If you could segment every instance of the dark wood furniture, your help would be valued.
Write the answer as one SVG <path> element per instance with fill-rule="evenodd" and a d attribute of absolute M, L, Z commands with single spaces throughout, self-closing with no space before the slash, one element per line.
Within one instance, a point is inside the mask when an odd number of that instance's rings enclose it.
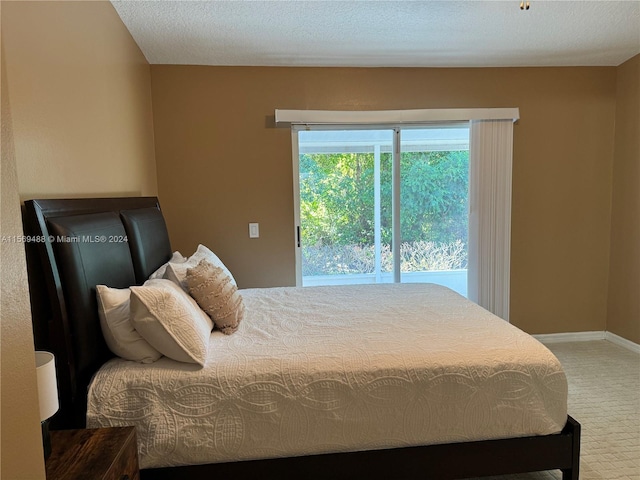
<path fill-rule="evenodd" d="M 48 349 L 57 356 L 57 370 L 60 395 L 60 412 L 54 417 L 58 428 L 77 428 L 85 425 L 87 390 L 92 374 L 112 355 L 106 347 L 99 325 L 95 295 L 95 284 L 105 284 L 118 289 L 141 283 L 172 255 L 168 235 L 157 198 L 151 197 L 51 200 L 32 200 L 25 202 L 24 222 L 26 234 L 35 240 L 26 244 L 35 341 L 37 349 Z M 563 470 L 563 480 L 579 480 L 580 424 L 568 416 L 564 431 L 553 435 L 354 452 L 287 458 L 143 470 L 142 479 L 178 479 L 231 478 L 235 480 L 260 478 L 287 479 L 346 479 L 367 477 L 373 480 L 393 480 L 426 478 L 453 479 L 556 469 Z M 109 242 L 124 237 L 128 242 Z"/>
<path fill-rule="evenodd" d="M 46 463 L 46 480 L 140 480 L 138 463 L 136 435 L 134 427 L 115 427 L 112 428 L 61 430 L 51 432 L 52 452 Z"/>

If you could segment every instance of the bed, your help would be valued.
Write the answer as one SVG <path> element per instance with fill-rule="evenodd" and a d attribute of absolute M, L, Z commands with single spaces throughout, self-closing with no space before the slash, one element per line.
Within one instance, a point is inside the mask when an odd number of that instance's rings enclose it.
<path fill-rule="evenodd" d="M 238 331 L 230 336 L 212 332 L 205 368 L 186 367 L 165 357 L 147 366 L 115 358 L 105 344 L 97 315 L 95 285 L 105 284 L 119 289 L 141 284 L 173 254 L 157 197 L 100 199 L 34 200 L 25 202 L 24 218 L 29 276 L 36 348 L 52 350 L 57 358 L 61 410 L 54 419 L 54 428 L 70 428 L 133 424 L 137 427 L 143 479 L 233 477 L 238 478 L 376 478 L 380 479 L 461 478 L 560 469 L 565 480 L 579 478 L 580 425 L 566 413 L 566 380 L 554 357 L 535 340 L 443 287 L 428 285 L 359 286 L 347 290 L 334 287 L 257 289 L 241 290 L 247 311 Z M 483 317 L 479 327 L 469 328 L 464 316 Z M 425 323 L 424 311 L 432 311 L 434 320 Z M 184 417 L 186 423 L 176 424 L 176 417 Z M 454 398 L 467 399 L 456 405 Z"/>

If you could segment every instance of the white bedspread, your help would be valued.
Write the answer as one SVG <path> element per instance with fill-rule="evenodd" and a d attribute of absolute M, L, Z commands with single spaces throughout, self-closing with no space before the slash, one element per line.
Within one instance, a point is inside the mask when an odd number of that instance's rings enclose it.
<path fill-rule="evenodd" d="M 150 366 L 114 358 L 100 369 L 89 388 L 87 427 L 136 425 L 142 468 L 368 449 L 556 433 L 565 426 L 567 411 L 567 382 L 558 360 L 537 340 L 446 288 L 429 284 L 395 284 L 241 290 L 247 311 L 238 331 L 228 337 L 218 332 L 211 334 L 209 356 L 204 369 L 163 358 Z"/>

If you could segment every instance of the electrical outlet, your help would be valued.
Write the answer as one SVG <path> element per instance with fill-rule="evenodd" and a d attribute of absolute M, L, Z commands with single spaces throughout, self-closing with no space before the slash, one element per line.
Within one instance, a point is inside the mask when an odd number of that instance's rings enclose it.
<path fill-rule="evenodd" d="M 259 238 L 259 223 L 249 223 L 249 238 Z"/>

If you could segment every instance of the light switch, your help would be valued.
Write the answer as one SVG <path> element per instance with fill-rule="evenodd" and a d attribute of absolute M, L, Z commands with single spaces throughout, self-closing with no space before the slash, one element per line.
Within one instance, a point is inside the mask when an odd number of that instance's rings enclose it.
<path fill-rule="evenodd" d="M 249 223 L 249 237 L 252 238 L 259 238 L 259 223 Z"/>

